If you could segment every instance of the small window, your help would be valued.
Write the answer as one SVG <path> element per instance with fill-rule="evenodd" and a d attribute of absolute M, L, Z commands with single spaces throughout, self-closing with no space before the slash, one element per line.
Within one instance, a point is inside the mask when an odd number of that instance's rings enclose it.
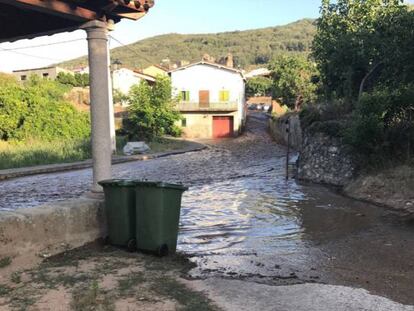
<path fill-rule="evenodd" d="M 26 75 L 22 75 L 21 77 L 21 81 L 25 81 L 27 78 L 27 76 Z"/>
<path fill-rule="evenodd" d="M 44 73 L 42 74 L 43 78 L 48 78 L 49 77 L 49 73 Z"/>
<path fill-rule="evenodd" d="M 190 92 L 188 91 L 183 91 L 181 92 L 182 100 L 183 101 L 190 101 Z"/>
<path fill-rule="evenodd" d="M 219 93 L 219 101 L 221 102 L 225 102 L 229 101 L 230 96 L 230 92 L 227 90 L 221 90 Z"/>
<path fill-rule="evenodd" d="M 181 121 L 181 126 L 183 127 L 187 127 L 187 119 L 185 118 L 184 117 Z"/>

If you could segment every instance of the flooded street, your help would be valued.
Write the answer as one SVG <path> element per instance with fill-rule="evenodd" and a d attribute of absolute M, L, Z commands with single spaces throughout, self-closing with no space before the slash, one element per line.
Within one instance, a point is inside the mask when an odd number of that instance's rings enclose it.
<path fill-rule="evenodd" d="M 187 254 L 198 266 L 190 272 L 190 277 L 203 277 L 216 276 L 252 280 L 258 282 L 277 285 L 315 282 L 359 287 L 406 304 L 414 304 L 413 286 L 414 282 L 414 225 L 404 222 L 385 209 L 345 198 L 322 186 L 301 184 L 294 180 L 286 181 L 284 176 L 285 148 L 273 143 L 266 131 L 266 118 L 263 114 L 250 115 L 246 133 L 240 138 L 207 143 L 209 148 L 201 152 L 172 156 L 144 162 L 133 162 L 114 166 L 115 177 L 140 178 L 173 182 L 182 182 L 191 188 L 184 194 L 179 241 L 179 250 Z M 49 175 L 41 175 L 0 182 L 0 210 L 11 210 L 36 206 L 46 202 L 59 201 L 77 197 L 88 190 L 91 179 L 90 169 Z"/>

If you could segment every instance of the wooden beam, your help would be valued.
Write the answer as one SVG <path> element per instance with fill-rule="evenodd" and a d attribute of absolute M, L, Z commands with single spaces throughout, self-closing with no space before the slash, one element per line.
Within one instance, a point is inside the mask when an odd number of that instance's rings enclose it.
<path fill-rule="evenodd" d="M 90 20 L 100 19 L 101 17 L 94 11 L 80 7 L 74 3 L 70 3 L 59 0 L 0 0 L 0 3 L 2 3 L 22 8 L 41 12 L 46 14 L 50 14 L 60 16 L 64 18 L 82 22 Z"/>

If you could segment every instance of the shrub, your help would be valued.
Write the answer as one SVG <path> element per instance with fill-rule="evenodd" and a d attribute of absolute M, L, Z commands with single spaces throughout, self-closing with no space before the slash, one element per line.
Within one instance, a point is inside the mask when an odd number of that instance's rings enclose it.
<path fill-rule="evenodd" d="M 130 104 L 128 114 L 128 119 L 125 123 L 125 130 L 130 138 L 135 139 L 151 141 L 164 135 L 180 136 L 181 132 L 180 128 L 174 124 L 182 118 L 176 109 L 177 99 L 172 97 L 172 91 L 171 82 L 168 77 L 158 77 L 155 84 L 151 87 L 145 80 L 132 88 L 128 97 L 128 101 Z"/>
<path fill-rule="evenodd" d="M 408 85 L 395 89 L 391 89 L 383 87 L 369 94 L 364 94 L 361 99 L 356 108 L 345 135 L 346 141 L 361 156 L 363 160 L 376 160 L 380 154 L 382 158 L 398 160 L 406 158 L 410 160 L 414 144 L 414 127 L 412 119 L 414 115 L 414 85 Z"/>
<path fill-rule="evenodd" d="M 313 105 L 307 105 L 300 111 L 299 115 L 302 129 L 306 129 L 307 128 L 315 122 L 317 122 L 321 120 L 321 115 L 320 111 L 317 106 Z"/>
<path fill-rule="evenodd" d="M 0 88 L 0 139 L 5 140 L 13 139 L 18 140 L 23 140 L 31 138 L 49 140 L 64 138 L 71 139 L 88 138 L 90 134 L 90 128 L 89 115 L 83 112 L 79 112 L 70 104 L 63 100 L 63 94 L 68 89 L 55 82 L 35 77 L 31 77 L 24 86 L 16 85 L 5 86 Z"/>

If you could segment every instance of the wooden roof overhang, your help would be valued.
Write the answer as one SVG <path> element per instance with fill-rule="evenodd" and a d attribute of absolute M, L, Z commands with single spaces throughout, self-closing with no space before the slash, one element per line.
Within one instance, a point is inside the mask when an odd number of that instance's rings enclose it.
<path fill-rule="evenodd" d="M 154 4 L 154 0 L 46 0 L 0 0 L 0 42 L 11 41 L 32 38 L 43 35 L 50 35 L 61 32 L 76 30 L 83 24 L 89 21 L 98 20 L 106 22 L 110 20 L 116 23 L 123 18 L 136 20 L 144 16 Z"/>

